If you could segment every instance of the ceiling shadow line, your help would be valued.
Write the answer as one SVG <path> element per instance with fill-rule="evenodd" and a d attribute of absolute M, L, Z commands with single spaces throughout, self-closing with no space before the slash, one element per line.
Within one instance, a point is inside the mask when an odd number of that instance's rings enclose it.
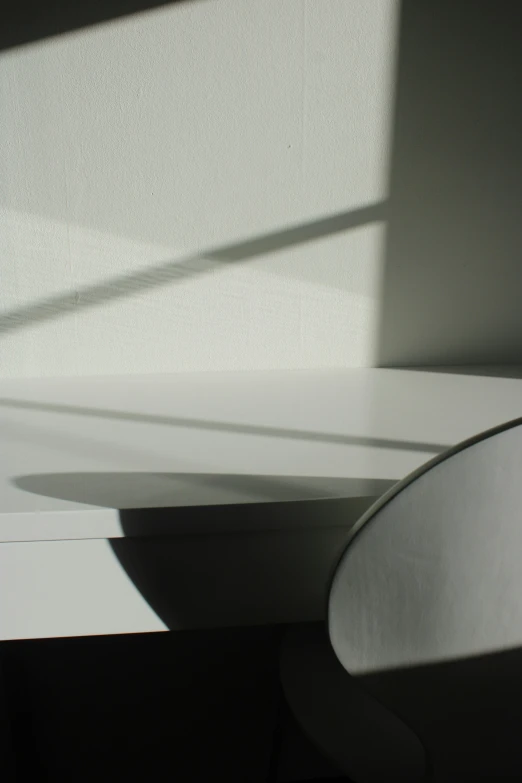
<path fill-rule="evenodd" d="M 102 24 L 123 17 L 149 11 L 169 5 L 178 4 L 186 0 L 84 0 L 84 2 L 70 2 L 66 0 L 46 0 L 42 2 L 31 0 L 8 0 L 7 6 L 3 11 L 3 23 L 0 27 L 0 50 L 6 50 Z"/>
<path fill-rule="evenodd" d="M 447 449 L 447 445 L 363 436 L 356 436 L 343 434 L 275 427 L 268 425 L 257 425 L 241 423 L 169 416 L 163 415 L 134 413 L 107 409 L 19 400 L 10 398 L 0 398 L 0 406 L 24 410 L 41 411 L 51 413 L 85 416 L 118 421 L 127 421 L 190 429 L 279 438 L 302 441 L 348 445 L 430 453 L 441 453 Z"/>
<path fill-rule="evenodd" d="M 219 271 L 237 262 L 245 262 L 267 254 L 356 228 L 384 219 L 386 202 L 378 202 L 370 205 L 278 231 L 269 233 L 244 241 L 238 242 L 179 260 L 171 260 L 127 274 L 115 276 L 104 281 L 38 300 L 27 305 L 0 313 L 0 336 L 63 316 L 169 284 L 185 282 L 203 275 Z"/>

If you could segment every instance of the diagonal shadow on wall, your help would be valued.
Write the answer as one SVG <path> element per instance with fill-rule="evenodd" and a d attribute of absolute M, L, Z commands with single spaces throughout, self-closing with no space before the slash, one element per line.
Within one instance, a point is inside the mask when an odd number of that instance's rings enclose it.
<path fill-rule="evenodd" d="M 196 277 L 218 272 L 235 263 L 243 263 L 276 251 L 303 244 L 383 220 L 386 212 L 386 204 L 382 202 L 263 235 L 244 241 L 224 246 L 181 260 L 171 260 L 128 274 L 115 276 L 101 283 L 82 287 L 36 301 L 0 314 L 0 336 L 48 321 L 166 285 L 185 282 Z"/>

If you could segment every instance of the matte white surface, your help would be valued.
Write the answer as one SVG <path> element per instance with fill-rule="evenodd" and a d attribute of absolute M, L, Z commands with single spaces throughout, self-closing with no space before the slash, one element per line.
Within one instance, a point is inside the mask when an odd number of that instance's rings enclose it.
<path fill-rule="evenodd" d="M 0 640 L 11 639 L 93 635 L 161 631 L 167 628 L 133 584 L 119 563 L 108 542 L 103 540 L 63 541 L 0 545 Z"/>
<path fill-rule="evenodd" d="M 10 639 L 150 632 L 154 631 L 316 621 L 324 618 L 331 572 L 346 545 L 350 527 L 357 517 L 347 513 L 344 526 L 300 531 L 275 531 L 217 535 L 117 540 L 115 553 L 106 540 L 64 541 L 0 544 L 0 639 Z M 137 566 L 142 580 L 136 586 L 118 560 L 118 554 Z"/>
<path fill-rule="evenodd" d="M 4 380 L 0 385 L 0 541 L 112 537 L 122 536 L 117 508 L 156 508 L 334 497 L 377 497 L 389 482 L 399 480 L 441 450 L 490 427 L 521 415 L 522 380 L 427 372 L 358 369 L 339 371 L 207 374 L 111 378 Z M 176 532 L 176 515 L 172 515 L 172 532 Z"/>
<path fill-rule="evenodd" d="M 522 643 L 521 559 L 522 543 L 522 423 L 473 445 L 444 460 L 416 478 L 381 507 L 361 529 L 349 546 L 336 572 L 329 602 L 329 629 L 334 650 L 346 669 L 355 674 L 471 657 L 520 647 Z"/>
<path fill-rule="evenodd" d="M 0 261 L 2 266 L 0 371 L 3 376 L 72 375 L 359 365 L 370 365 L 377 314 L 383 228 L 381 216 L 319 239 L 268 252 L 248 263 L 209 262 L 207 251 L 381 203 L 386 195 L 387 159 L 394 59 L 396 0 L 323 0 L 319 3 L 302 0 L 199 0 L 171 5 L 2 53 L 0 61 L 0 153 L 3 165 L 0 181 Z M 130 286 L 128 276 L 155 267 L 156 286 Z M 103 304 L 93 304 L 92 285 L 104 289 Z M 42 306 L 50 318 L 35 323 L 33 306 Z M 179 275 L 173 267 L 158 274 L 157 264 L 180 263 Z M 64 308 L 51 299 L 63 295 L 72 306 Z M 207 264 L 212 272 L 197 274 Z"/>
<path fill-rule="evenodd" d="M 373 498 L 442 448 L 520 414 L 522 380 L 443 373 L 362 369 L 340 371 L 181 375 L 113 378 L 4 380 L 0 385 L 0 538 L 0 549 L 0 635 L 3 639 L 155 631 L 166 627 L 146 601 L 161 602 L 180 627 L 319 620 L 323 615 L 329 576 L 349 537 L 350 528 Z M 160 534 L 175 533 L 175 538 L 132 539 L 116 542 L 138 560 L 140 572 L 146 575 L 144 594 L 132 583 L 105 540 L 65 541 L 55 539 L 96 539 L 123 536 L 118 509 L 172 508 L 163 519 Z M 217 509 L 194 531 L 190 514 L 176 514 L 176 507 L 341 497 L 347 502 L 309 503 L 268 508 L 265 518 L 260 510 L 237 514 Z M 141 512 L 134 535 L 158 535 L 158 527 Z"/>

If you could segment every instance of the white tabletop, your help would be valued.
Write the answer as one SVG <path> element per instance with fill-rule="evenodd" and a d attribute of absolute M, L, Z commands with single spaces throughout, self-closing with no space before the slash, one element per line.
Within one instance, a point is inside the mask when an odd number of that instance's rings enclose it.
<path fill-rule="evenodd" d="M 0 542 L 117 537 L 123 535 L 118 509 L 165 508 L 325 498 L 376 496 L 439 451 L 485 429 L 522 415 L 522 379 L 443 372 L 372 369 L 273 372 L 8 380 L 0 381 Z M 172 532 L 176 532 L 177 516 L 172 512 Z"/>

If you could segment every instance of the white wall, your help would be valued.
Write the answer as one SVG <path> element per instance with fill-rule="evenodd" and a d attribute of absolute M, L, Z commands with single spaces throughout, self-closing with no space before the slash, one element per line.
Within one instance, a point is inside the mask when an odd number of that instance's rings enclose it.
<path fill-rule="evenodd" d="M 0 57 L 0 157 L 3 166 L 0 187 L 0 374 L 8 376 L 371 365 L 376 330 L 383 224 L 371 210 L 363 225 L 350 226 L 350 211 L 380 203 L 385 195 L 397 0 L 194 0 L 5 52 Z M 267 252 L 247 262 L 225 263 L 227 252 L 207 263 L 204 252 L 342 212 L 346 213 L 347 229 L 313 241 Z M 156 268 L 166 262 L 184 262 L 178 277 L 172 267 Z M 140 271 L 153 266 L 152 279 Z"/>

